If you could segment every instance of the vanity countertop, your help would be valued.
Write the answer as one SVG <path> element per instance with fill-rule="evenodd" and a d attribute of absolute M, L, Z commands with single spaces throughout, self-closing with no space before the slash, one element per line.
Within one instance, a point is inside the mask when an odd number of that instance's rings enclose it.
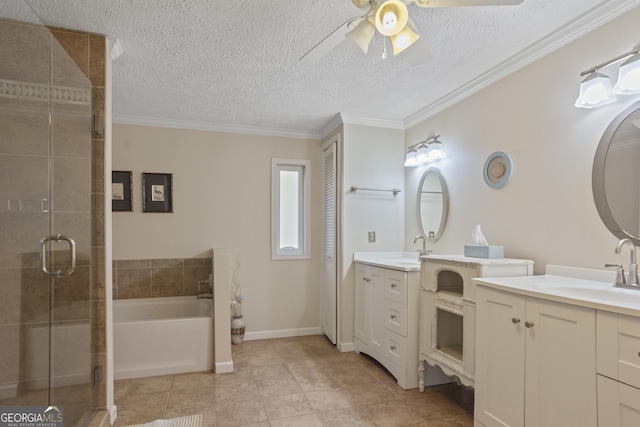
<path fill-rule="evenodd" d="M 398 270 L 409 272 L 416 271 L 420 271 L 420 262 L 417 253 L 405 252 L 354 252 L 354 262 L 364 263 L 365 264 L 384 268 L 388 268 Z"/>
<path fill-rule="evenodd" d="M 465 256 L 461 254 L 449 255 L 442 255 L 430 254 L 419 257 L 426 261 L 433 260 L 439 262 L 444 262 L 466 264 L 482 264 L 486 265 L 491 264 L 529 264 L 533 265 L 534 261 L 529 260 L 506 258 L 482 258 Z"/>
<path fill-rule="evenodd" d="M 473 278 L 474 283 L 496 289 L 529 296 L 617 313 L 640 317 L 640 290 L 617 288 L 612 286 L 615 275 L 609 271 L 569 268 L 571 267 L 547 266 L 546 275 L 519 277 L 493 278 Z"/>

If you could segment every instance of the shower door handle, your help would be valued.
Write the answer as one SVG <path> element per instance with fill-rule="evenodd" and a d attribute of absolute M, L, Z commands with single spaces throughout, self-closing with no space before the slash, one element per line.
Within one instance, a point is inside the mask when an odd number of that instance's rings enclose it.
<path fill-rule="evenodd" d="M 74 240 L 67 236 L 59 234 L 46 237 L 41 240 L 41 250 L 42 270 L 47 274 L 59 277 L 61 275 L 70 275 L 75 271 L 76 263 L 76 245 Z M 70 261 L 70 265 L 66 271 L 58 270 L 51 272 L 48 268 L 48 258 L 46 244 L 51 241 L 57 242 L 61 241 L 65 241 L 69 243 Z"/>

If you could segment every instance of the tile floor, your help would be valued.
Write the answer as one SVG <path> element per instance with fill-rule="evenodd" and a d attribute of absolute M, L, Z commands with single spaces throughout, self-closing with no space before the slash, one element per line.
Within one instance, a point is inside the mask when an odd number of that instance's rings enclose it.
<path fill-rule="evenodd" d="M 372 359 L 354 352 L 341 353 L 323 335 L 282 339 L 249 341 L 240 346 L 233 346 L 234 373 L 227 374 L 195 373 L 115 381 L 115 400 L 118 407 L 118 417 L 115 427 L 199 413 L 203 414 L 203 427 L 241 426 L 245 427 L 384 426 L 461 427 L 472 426 L 473 390 L 455 383 L 427 388 L 423 394 L 416 390 L 403 390 L 385 369 Z"/>

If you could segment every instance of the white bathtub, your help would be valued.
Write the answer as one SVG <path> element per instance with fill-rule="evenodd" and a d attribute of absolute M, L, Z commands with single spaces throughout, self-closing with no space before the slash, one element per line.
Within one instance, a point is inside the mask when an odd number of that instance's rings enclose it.
<path fill-rule="evenodd" d="M 213 309 L 211 299 L 198 299 L 194 296 L 189 297 L 172 297 L 114 300 L 113 305 L 114 373 L 115 379 L 134 378 L 191 372 L 208 371 L 213 369 L 214 354 Z"/>

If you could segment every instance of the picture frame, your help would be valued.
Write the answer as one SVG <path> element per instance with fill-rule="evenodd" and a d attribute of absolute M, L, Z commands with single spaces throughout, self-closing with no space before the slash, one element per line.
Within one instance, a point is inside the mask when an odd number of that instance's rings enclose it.
<path fill-rule="evenodd" d="M 148 212 L 173 213 L 173 185 L 172 174 L 164 173 L 142 173 L 143 201 L 143 212 Z"/>
<path fill-rule="evenodd" d="M 111 196 L 112 200 L 112 212 L 129 212 L 133 211 L 132 194 L 132 171 L 112 171 L 112 192 Z"/>

